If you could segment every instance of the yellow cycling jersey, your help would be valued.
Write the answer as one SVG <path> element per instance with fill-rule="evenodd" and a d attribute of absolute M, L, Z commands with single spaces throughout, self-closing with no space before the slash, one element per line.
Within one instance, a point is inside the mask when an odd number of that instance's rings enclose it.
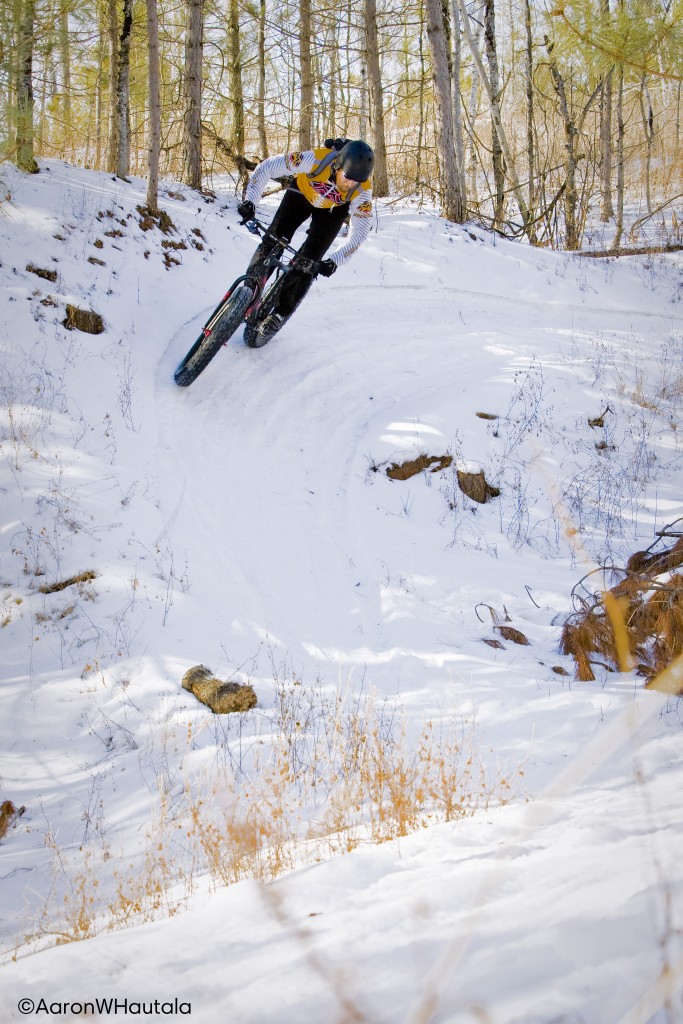
<path fill-rule="evenodd" d="M 369 180 L 353 186 L 348 192 L 342 193 L 331 176 L 331 170 L 332 162 L 325 159 L 332 154 L 336 155 L 336 150 L 321 147 L 314 150 L 316 162 L 312 171 L 298 173 L 295 178 L 297 187 L 313 206 L 322 209 L 328 209 L 348 203 L 361 192 L 371 190 L 371 184 Z M 302 160 L 304 154 L 290 153 L 286 159 L 293 172 Z M 367 212 L 361 208 L 358 212 L 361 216 Z M 322 169 L 315 173 L 316 168 L 322 165 Z M 368 202 L 369 212 L 372 205 Z"/>

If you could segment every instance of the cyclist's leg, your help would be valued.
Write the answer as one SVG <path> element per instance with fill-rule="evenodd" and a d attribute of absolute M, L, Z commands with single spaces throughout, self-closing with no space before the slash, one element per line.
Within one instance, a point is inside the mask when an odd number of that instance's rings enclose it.
<path fill-rule="evenodd" d="M 312 214 L 311 221 L 305 241 L 298 251 L 299 255 L 316 260 L 322 259 L 341 229 L 348 212 L 348 204 L 328 209 L 315 209 Z M 311 286 L 314 279 L 312 275 L 294 270 L 290 273 L 278 307 L 278 311 L 289 317 L 298 306 Z"/>
<path fill-rule="evenodd" d="M 270 231 L 289 243 L 295 232 L 311 214 L 313 209 L 308 201 L 298 189 L 292 188 L 287 190 L 269 227 Z M 274 305 L 266 300 L 265 309 L 260 301 L 247 318 L 244 334 L 244 341 L 251 347 L 261 347 L 277 330 L 279 326 L 264 327 L 264 323 L 275 310 Z M 260 267 L 273 252 L 278 258 L 282 252 L 282 247 L 273 238 L 265 237 L 255 252 L 247 271 L 255 271 L 258 275 Z M 272 273 L 272 267 L 265 279 Z M 284 316 L 277 323 L 284 321 Z"/>
<path fill-rule="evenodd" d="M 295 232 L 311 214 L 312 209 L 307 199 L 297 189 L 289 188 L 285 193 L 269 227 L 270 231 L 289 243 Z M 248 271 L 253 270 L 264 262 L 266 258 L 276 251 L 279 257 L 283 249 L 271 237 L 264 237 L 255 251 L 249 264 Z"/>

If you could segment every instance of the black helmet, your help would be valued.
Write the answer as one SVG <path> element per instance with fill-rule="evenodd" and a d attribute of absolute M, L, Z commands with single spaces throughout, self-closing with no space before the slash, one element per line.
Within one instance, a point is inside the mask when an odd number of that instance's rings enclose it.
<path fill-rule="evenodd" d="M 358 182 L 362 182 L 370 178 L 373 170 L 374 162 L 374 154 L 372 149 L 365 141 L 357 140 L 355 141 L 347 141 L 341 150 L 336 161 L 337 167 L 342 170 L 347 179 Z"/>

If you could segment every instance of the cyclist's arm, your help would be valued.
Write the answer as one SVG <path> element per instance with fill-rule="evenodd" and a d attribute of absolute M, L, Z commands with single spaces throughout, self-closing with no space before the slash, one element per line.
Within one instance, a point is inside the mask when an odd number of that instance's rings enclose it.
<path fill-rule="evenodd" d="M 350 219 L 351 229 L 347 240 L 344 245 L 328 256 L 338 267 L 350 258 L 365 240 L 370 232 L 372 215 L 372 193 L 368 190 L 363 190 L 350 202 Z"/>
<path fill-rule="evenodd" d="M 252 202 L 257 206 L 265 189 L 267 182 L 271 179 L 302 172 L 306 173 L 312 170 L 316 163 L 316 157 L 313 150 L 278 155 L 267 158 L 258 165 L 251 177 L 245 193 L 245 199 Z"/>

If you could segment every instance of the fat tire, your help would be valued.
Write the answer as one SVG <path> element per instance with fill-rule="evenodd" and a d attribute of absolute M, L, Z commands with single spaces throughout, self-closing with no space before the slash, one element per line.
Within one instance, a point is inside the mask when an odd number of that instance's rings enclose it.
<path fill-rule="evenodd" d="M 226 342 L 243 322 L 244 316 L 253 300 L 254 294 L 253 289 L 246 285 L 240 285 L 231 294 L 226 301 L 220 317 L 209 335 L 202 333 L 175 370 L 174 379 L 177 386 L 186 387 L 193 383 Z"/>

